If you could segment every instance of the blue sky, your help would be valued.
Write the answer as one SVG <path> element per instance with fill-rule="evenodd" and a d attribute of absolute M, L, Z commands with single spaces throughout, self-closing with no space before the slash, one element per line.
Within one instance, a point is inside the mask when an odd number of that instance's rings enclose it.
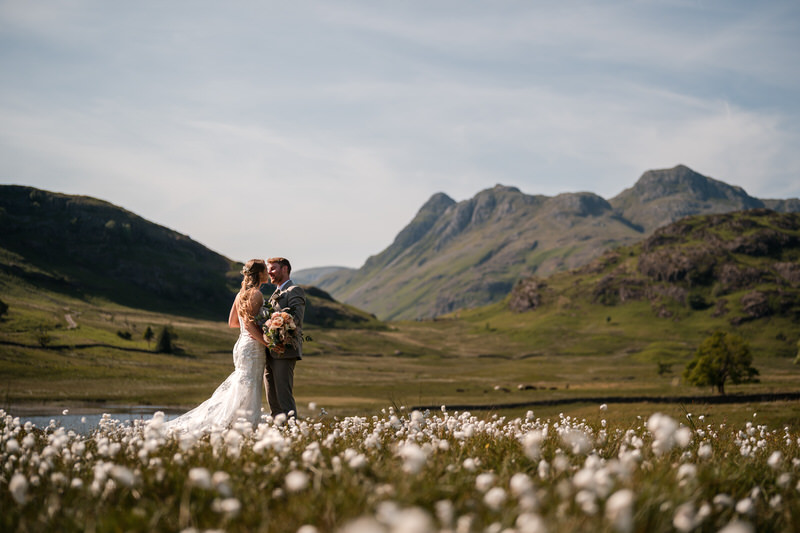
<path fill-rule="evenodd" d="M 738 186 L 760 198 L 799 197 L 800 189 L 800 2 L 792 1 L 431 1 L 251 2 L 173 1 L 110 2 L 105 0 L 43 1 L 0 0 L 0 181 L 101 198 L 187 235 L 234 260 L 284 254 L 299 268 L 331 265 L 358 266 L 388 245 L 431 195 L 441 191 L 460 201 L 500 182 L 531 194 L 591 191 L 609 199 L 634 183 L 645 170 L 685 164 L 703 174 Z"/>

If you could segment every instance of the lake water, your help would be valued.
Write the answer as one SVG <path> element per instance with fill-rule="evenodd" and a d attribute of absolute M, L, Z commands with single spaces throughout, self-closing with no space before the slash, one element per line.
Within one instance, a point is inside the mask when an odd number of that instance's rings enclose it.
<path fill-rule="evenodd" d="M 151 406 L 117 406 L 99 413 L 95 410 L 88 412 L 82 412 L 78 409 L 74 410 L 67 410 L 66 415 L 63 408 L 51 414 L 36 413 L 32 414 L 23 414 L 15 413 L 13 408 L 7 410 L 7 414 L 14 417 L 19 416 L 21 424 L 30 421 L 37 427 L 43 429 L 49 426 L 51 420 L 55 420 L 57 426 L 83 434 L 88 434 L 93 430 L 97 428 L 104 413 L 108 413 L 112 419 L 131 424 L 135 420 L 147 420 L 153 417 L 155 412 L 160 411 L 165 412 L 165 420 L 171 420 L 182 413 L 171 413 L 162 408 Z"/>

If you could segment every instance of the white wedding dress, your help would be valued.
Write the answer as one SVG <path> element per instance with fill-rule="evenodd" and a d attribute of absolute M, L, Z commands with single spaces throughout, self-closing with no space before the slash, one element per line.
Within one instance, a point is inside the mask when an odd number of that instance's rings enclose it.
<path fill-rule="evenodd" d="M 250 336 L 244 326 L 244 322 L 240 319 L 240 335 L 233 349 L 234 372 L 219 386 L 208 400 L 177 418 L 164 423 L 164 427 L 172 431 L 208 433 L 216 429 L 227 429 L 242 418 L 256 427 L 260 421 L 263 385 L 266 357 L 265 347 Z"/>

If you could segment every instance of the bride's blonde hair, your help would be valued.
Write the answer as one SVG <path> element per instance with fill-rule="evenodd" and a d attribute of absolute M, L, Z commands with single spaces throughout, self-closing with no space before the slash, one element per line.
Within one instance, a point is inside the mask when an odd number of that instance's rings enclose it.
<path fill-rule="evenodd" d="M 238 314 L 243 317 L 252 318 L 248 311 L 250 307 L 250 299 L 253 294 L 252 289 L 258 290 L 261 284 L 262 273 L 266 272 L 267 266 L 265 261 L 261 259 L 252 259 L 246 263 L 242 270 L 243 279 L 241 283 L 239 294 Z"/>

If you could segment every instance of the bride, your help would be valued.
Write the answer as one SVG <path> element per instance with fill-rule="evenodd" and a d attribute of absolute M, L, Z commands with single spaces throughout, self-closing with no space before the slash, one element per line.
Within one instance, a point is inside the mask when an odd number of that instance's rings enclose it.
<path fill-rule="evenodd" d="M 241 418 L 255 426 L 259 423 L 261 412 L 261 400 L 266 358 L 266 346 L 261 329 L 255 324 L 254 319 L 261 309 L 264 303 L 263 297 L 259 289 L 262 284 L 268 282 L 266 262 L 257 258 L 247 262 L 242 271 L 243 277 L 240 291 L 236 296 L 230 311 L 228 325 L 232 328 L 240 328 L 240 335 L 233 349 L 234 372 L 220 385 L 208 400 L 177 418 L 165 423 L 164 428 L 180 432 L 208 432 L 216 428 L 222 429 L 230 427 Z"/>

